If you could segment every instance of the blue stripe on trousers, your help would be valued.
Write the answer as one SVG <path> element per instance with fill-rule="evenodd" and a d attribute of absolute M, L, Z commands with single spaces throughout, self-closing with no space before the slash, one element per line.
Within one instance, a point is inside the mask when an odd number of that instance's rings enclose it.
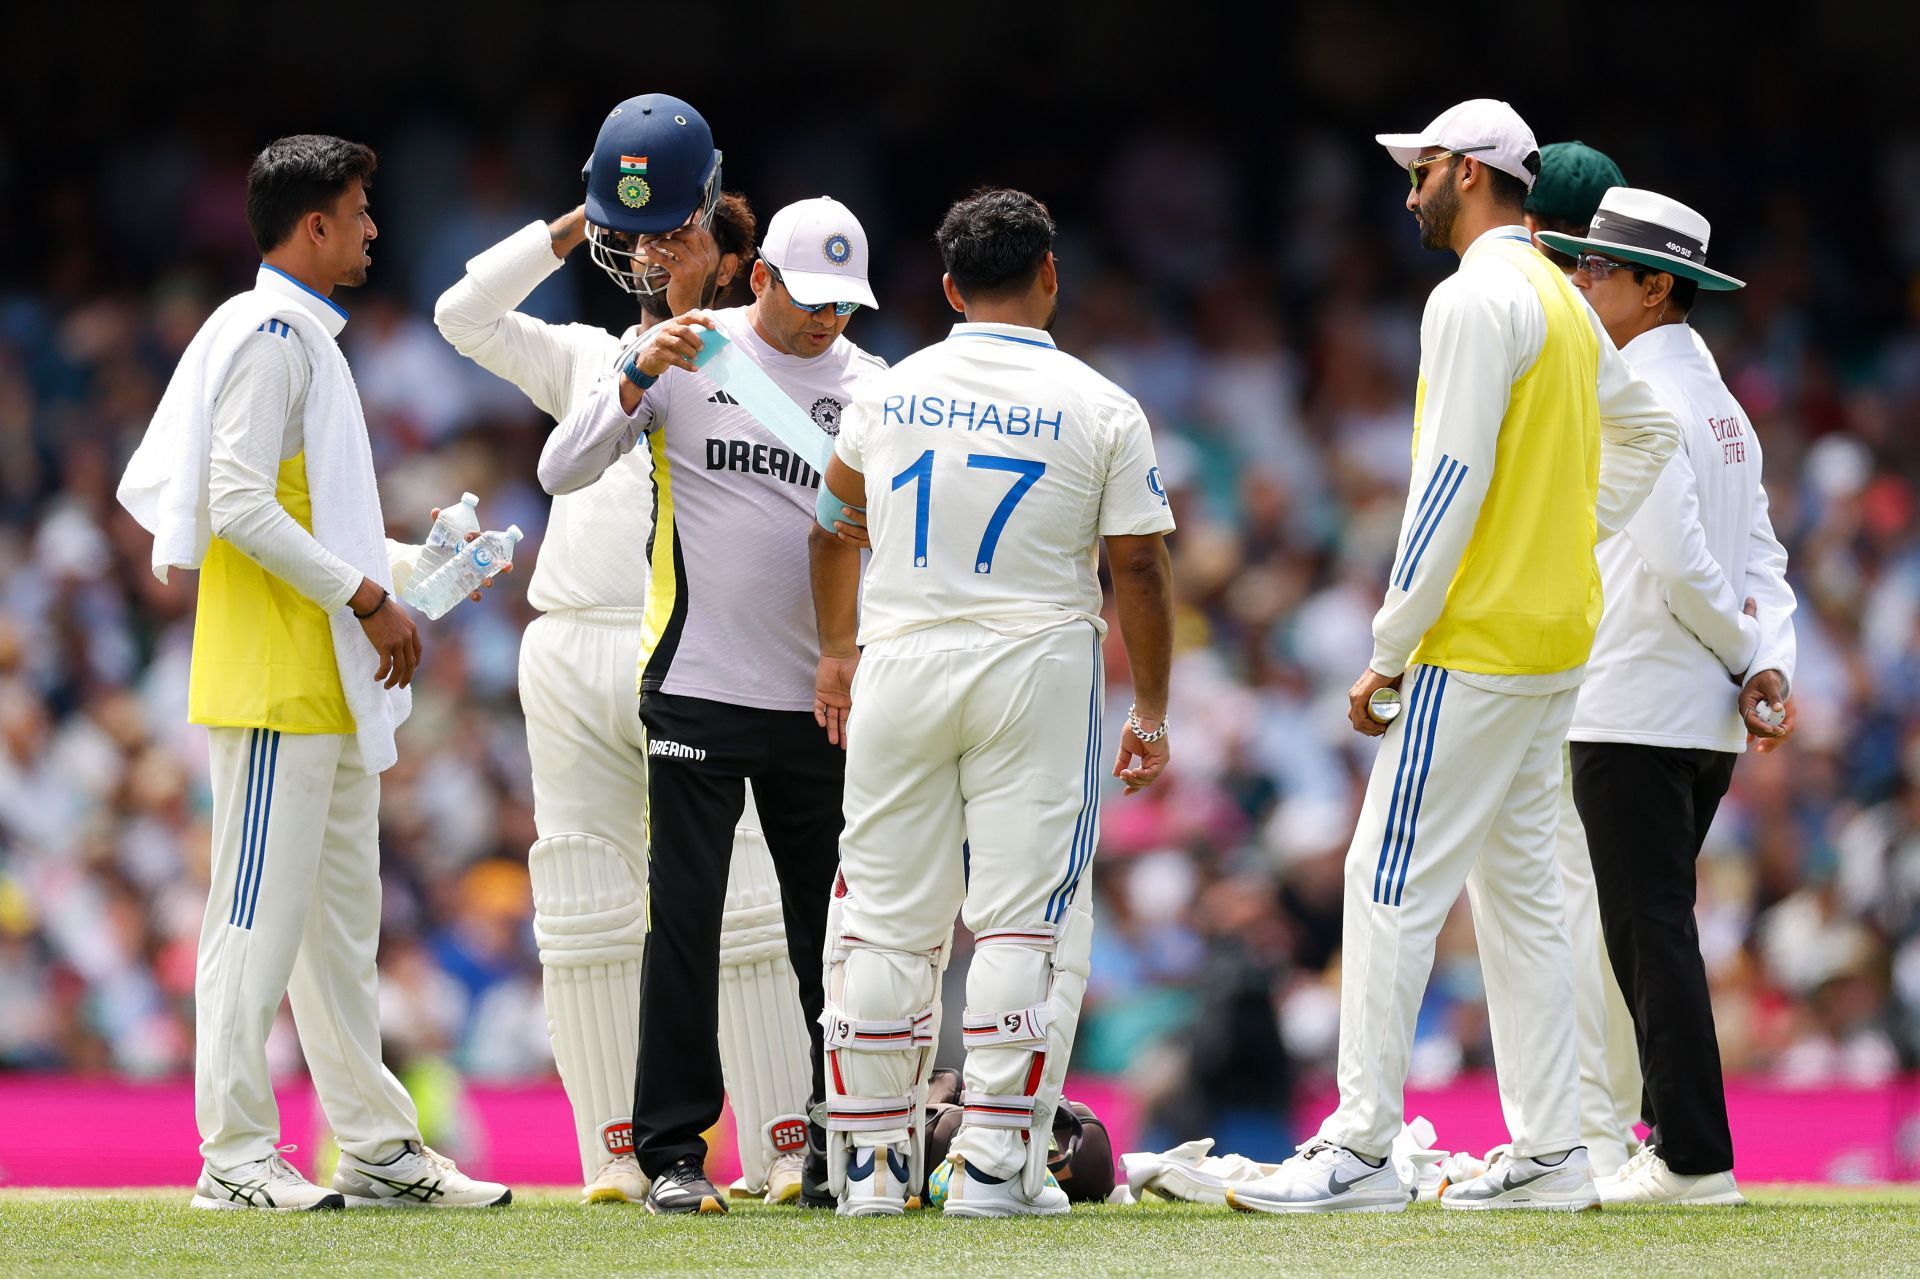
<path fill-rule="evenodd" d="M 1405 711 L 1405 732 L 1387 819 L 1384 825 L 1381 848 L 1377 861 L 1372 897 L 1375 902 L 1382 901 L 1382 883 L 1387 881 L 1390 850 L 1395 841 L 1395 831 L 1402 805 L 1411 758 L 1415 750 L 1417 739 L 1416 719 L 1426 704 L 1425 692 L 1433 668 L 1423 666 L 1416 669 Z"/>
<path fill-rule="evenodd" d="M 1405 846 L 1393 893 L 1393 905 L 1400 906 L 1417 834 L 1417 823 L 1427 778 L 1432 763 L 1434 742 L 1437 735 L 1437 727 L 1448 682 L 1448 671 L 1440 669 L 1434 696 L 1418 786 L 1414 794 L 1411 817 Z"/>
<path fill-rule="evenodd" d="M 1087 740 L 1083 756 L 1083 797 L 1070 846 L 1067 872 L 1061 883 L 1050 893 L 1045 917 L 1050 923 L 1059 916 L 1071 900 L 1079 878 L 1082 847 L 1091 845 L 1097 824 L 1098 802 L 1097 762 L 1099 747 L 1100 637 L 1096 630 L 1093 636 L 1093 667 L 1090 681 Z"/>
<path fill-rule="evenodd" d="M 1408 712 L 1408 736 L 1404 744 L 1398 786 L 1400 803 L 1397 817 L 1390 820 L 1383 848 L 1384 874 L 1378 877 L 1375 902 L 1392 905 L 1393 888 L 1417 818 L 1415 791 L 1431 741 L 1434 698 L 1441 672 L 1436 668 L 1423 668 L 1424 676 L 1417 702 Z"/>
<path fill-rule="evenodd" d="M 264 864 L 264 850 L 270 821 L 273 786 L 277 770 L 277 755 L 282 733 L 274 729 L 270 735 L 270 741 L 266 762 L 266 781 L 256 837 L 256 855 L 254 859 L 253 875 L 244 925 L 249 931 L 252 927 L 259 894 Z"/>
<path fill-rule="evenodd" d="M 249 729 L 249 750 L 242 813 L 241 851 L 236 870 L 229 916 L 229 925 L 237 925 L 241 916 L 243 898 L 247 879 L 251 844 L 251 826 L 255 787 L 255 766 L 260 729 Z"/>

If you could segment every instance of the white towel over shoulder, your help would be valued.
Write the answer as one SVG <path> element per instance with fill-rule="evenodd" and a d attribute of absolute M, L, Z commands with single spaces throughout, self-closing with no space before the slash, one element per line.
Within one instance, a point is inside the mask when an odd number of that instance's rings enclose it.
<path fill-rule="evenodd" d="M 256 288 L 228 300 L 211 315 L 184 352 L 143 439 L 126 468 L 116 497 L 154 537 L 152 568 L 163 583 L 172 567 L 198 569 L 212 539 L 208 499 L 213 404 L 242 341 L 270 319 L 282 321 L 297 333 L 314 363 L 305 412 L 305 449 L 314 539 L 350 566 L 391 591 L 392 574 L 369 438 L 352 373 L 332 334 L 294 299 Z M 336 661 L 367 771 L 382 772 L 396 761 L 395 730 L 412 709 L 410 689 L 384 689 L 375 679 L 377 655 L 350 611 L 338 610 L 330 618 Z"/>

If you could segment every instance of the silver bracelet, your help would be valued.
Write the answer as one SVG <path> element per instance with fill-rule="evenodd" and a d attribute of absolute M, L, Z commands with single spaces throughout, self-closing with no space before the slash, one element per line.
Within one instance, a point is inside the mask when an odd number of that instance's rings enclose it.
<path fill-rule="evenodd" d="M 1137 715 L 1135 706 L 1130 705 L 1127 714 L 1127 725 L 1141 744 L 1151 744 L 1164 738 L 1167 734 L 1170 722 L 1167 717 L 1162 716 L 1158 727 L 1151 732 L 1145 732 Z"/>

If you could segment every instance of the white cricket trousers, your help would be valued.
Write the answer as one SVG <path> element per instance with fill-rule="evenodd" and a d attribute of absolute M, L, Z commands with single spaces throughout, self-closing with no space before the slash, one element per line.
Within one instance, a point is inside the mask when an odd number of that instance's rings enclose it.
<path fill-rule="evenodd" d="M 1383 736 L 1346 864 L 1338 1072 L 1340 1107 L 1321 1126 L 1320 1137 L 1371 1158 L 1385 1158 L 1404 1121 L 1404 1092 L 1417 1015 L 1427 986 L 1437 936 L 1463 885 L 1470 887 L 1475 920 L 1494 920 L 1503 941 L 1480 949 L 1496 1065 L 1503 1095 L 1514 1098 L 1505 1115 L 1516 1156 L 1551 1154 L 1578 1145 L 1580 1131 L 1572 959 L 1555 841 L 1562 781 L 1562 748 L 1578 689 L 1528 696 L 1487 690 L 1443 668 L 1415 666 L 1406 671 L 1404 710 Z"/>
<path fill-rule="evenodd" d="M 1581 1142 L 1587 1146 L 1596 1177 L 1615 1173 L 1629 1156 L 1641 1110 L 1642 1082 L 1633 1023 L 1606 952 L 1601 926 L 1595 876 L 1586 838 L 1573 798 L 1571 779 L 1564 752 L 1555 847 L 1565 893 L 1568 934 L 1572 950 L 1577 1028 Z M 1482 952 L 1508 944 L 1499 922 L 1477 899 L 1473 903 L 1477 941 Z M 1512 995 L 1498 985 L 1512 974 L 1506 967 L 1491 966 L 1484 970 L 1489 1000 L 1507 1001 Z M 1503 1110 L 1510 1117 L 1524 1109 L 1521 1099 L 1506 1076 L 1500 1078 Z"/>
<path fill-rule="evenodd" d="M 639 1028 L 640 970 L 646 930 L 647 766 L 636 684 L 641 629 L 638 609 L 557 610 L 529 624 L 520 651 L 519 688 L 531 759 L 537 841 L 528 856 L 551 1042 L 574 1116 L 584 1179 L 590 1181 L 613 1155 L 633 1153 L 631 1124 Z M 805 1111 L 811 1081 L 810 1041 L 789 960 L 777 881 L 750 794 L 736 834 L 723 933 L 720 1046 L 748 1184 L 763 1186 L 773 1160 L 791 1146 L 774 1137 Z"/>
<path fill-rule="evenodd" d="M 280 1128 L 266 1056 L 266 1041 L 283 995 L 290 998 L 301 1045 L 320 1104 L 342 1150 L 371 1163 L 390 1158 L 419 1135 L 417 1113 L 409 1096 L 382 1062 L 377 1003 L 376 958 L 381 911 L 378 835 L 379 778 L 364 771 L 354 736 L 218 727 L 209 729 L 213 812 L 209 902 L 199 942 L 196 978 L 196 1115 L 203 1159 L 218 1170 L 265 1158 L 278 1146 Z"/>
<path fill-rule="evenodd" d="M 1011 639 L 972 622 L 949 622 L 868 646 L 857 671 L 850 722 L 841 867 L 847 884 L 843 928 L 867 947 L 848 959 L 839 1007 L 855 1022 L 905 1018 L 938 1001 L 933 968 L 910 957 L 945 946 L 957 911 L 978 940 L 967 977 L 967 1114 L 951 1148 L 995 1176 L 1011 1175 L 1026 1163 L 1025 1127 L 997 1111 L 1016 1109 L 1029 1097 L 1041 1146 L 1073 1042 L 1091 937 L 1091 902 L 1075 902 L 1097 844 L 1100 775 L 1103 759 L 1100 636 L 1092 623 L 1076 621 L 1033 635 Z M 831 1055 L 830 1090 L 875 1099 L 909 1093 L 911 1062 L 900 1053 L 841 1051 Z M 995 1037 L 994 1023 L 1010 1017 L 1044 1033 Z"/>

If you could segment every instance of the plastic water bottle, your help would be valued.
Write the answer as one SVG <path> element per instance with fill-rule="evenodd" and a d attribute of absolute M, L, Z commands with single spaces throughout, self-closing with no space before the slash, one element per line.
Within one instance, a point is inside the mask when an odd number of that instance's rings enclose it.
<path fill-rule="evenodd" d="M 416 594 L 416 607 L 432 620 L 442 617 L 462 600 L 511 563 L 513 548 L 524 535 L 516 525 L 504 531 L 489 531 L 461 545 L 454 557 L 424 581 Z"/>
<path fill-rule="evenodd" d="M 410 576 L 407 589 L 401 592 L 402 601 L 416 608 L 422 607 L 419 592 L 429 577 L 453 558 L 470 533 L 478 533 L 477 496 L 471 493 L 463 493 L 459 502 L 442 508 L 427 537 L 425 544 Z"/>

